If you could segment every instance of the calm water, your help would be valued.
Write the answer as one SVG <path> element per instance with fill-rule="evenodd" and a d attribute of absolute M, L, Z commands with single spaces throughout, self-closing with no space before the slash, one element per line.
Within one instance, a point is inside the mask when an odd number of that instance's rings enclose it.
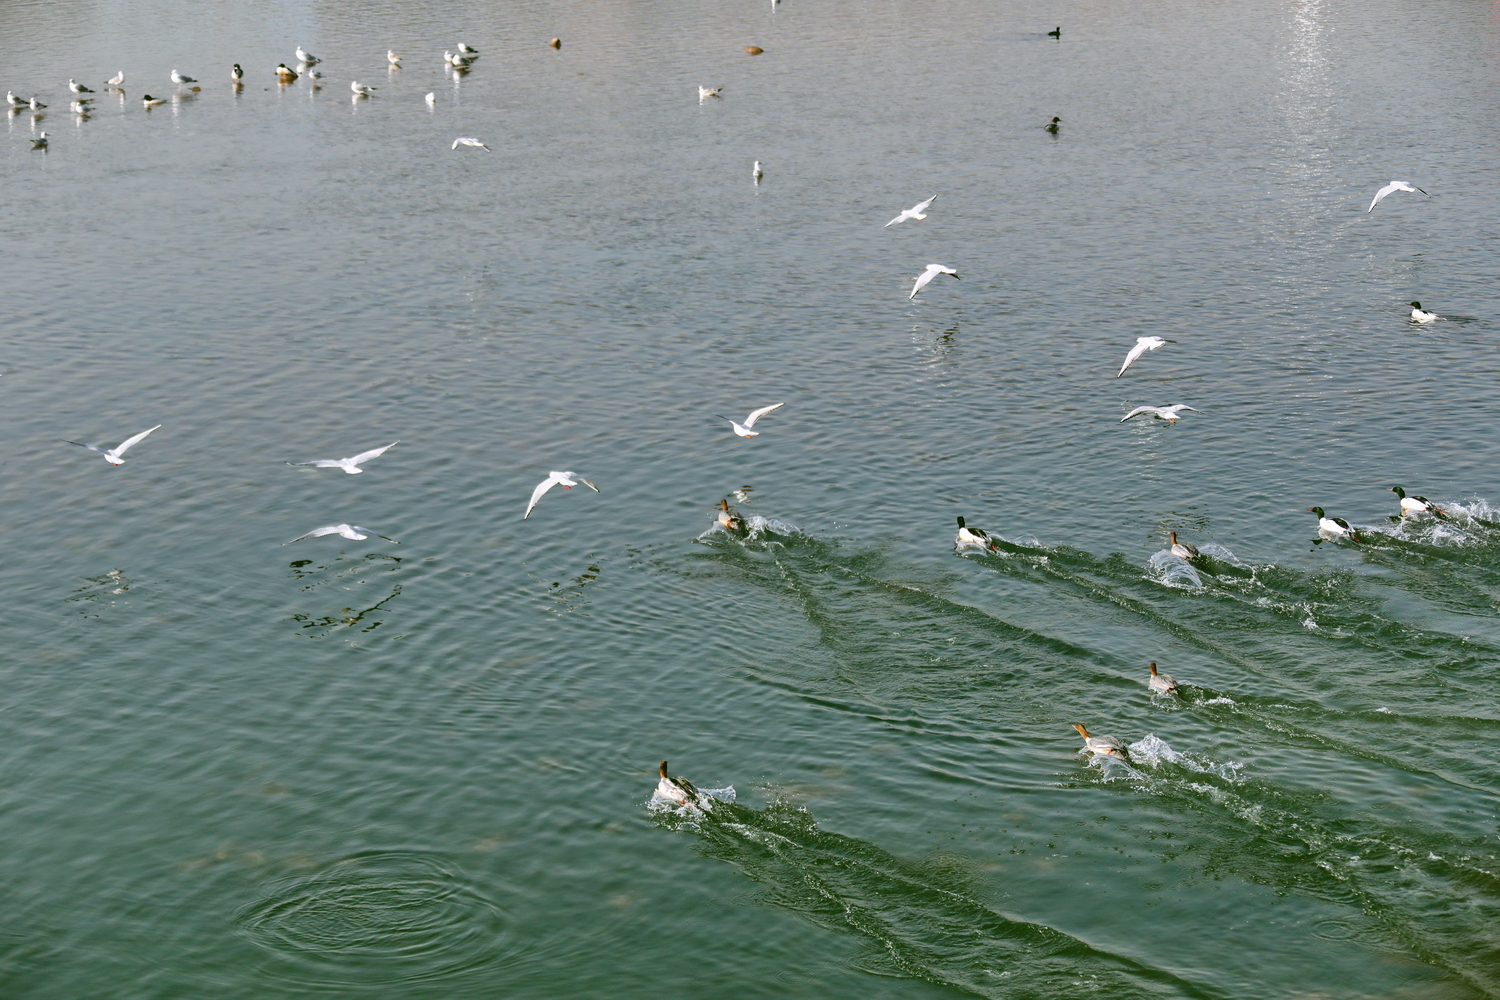
<path fill-rule="evenodd" d="M 6 117 L 1 492 L 6 519 L 1 825 L 9 860 L 0 926 L 0 993 L 13 998 L 424 997 L 1500 997 L 1500 781 L 1489 748 L 1500 734 L 1500 420 L 1495 416 L 1500 23 L 1483 4 L 1294 0 L 1251 4 L 785 3 L 59 4 L 7 4 L 2 85 L 51 107 Z M 646 810 L 660 758 L 698 783 L 739 793 L 699 823 Z M 778 528 L 745 541 L 706 532 L 717 500 L 738 489 L 741 510 Z M 324 58 L 325 87 L 278 87 L 270 70 L 301 44 Z M 1452 507 L 1451 522 L 1392 525 L 1395 483 Z M 1080 758 L 1074 721 L 1132 744 L 1133 764 Z M 1313 504 L 1367 528 L 1368 545 L 1314 544 Z M 399 439 L 359 477 L 283 463 L 351 455 Z M 553 469 L 575 469 L 602 489 L 553 490 L 523 522 L 528 492 Z M 956 514 L 1003 537 L 998 555 L 954 554 Z M 111 444 L 160 422 L 118 469 L 61 439 Z M 280 542 L 346 520 L 400 540 Z M 1176 424 L 1117 421 L 1131 406 L 1178 402 L 1201 408 Z M 714 417 L 785 401 L 746 441 Z M 1180 699 L 1152 702 L 1143 682 L 1152 659 L 1185 685 Z M 86 122 L 67 111 L 69 75 L 101 91 Z M 1195 569 L 1163 553 L 1171 529 L 1213 556 Z M 457 80 L 437 55 L 462 39 L 484 54 Z M 933 260 L 959 269 L 908 302 L 912 277 Z M 1137 335 L 1175 340 L 1113 378 Z M 1366 205 L 1391 177 L 1431 192 Z M 1421 329 L 1406 322 L 1412 298 L 1448 318 Z M 935 192 L 929 220 L 880 227 Z M 166 81 L 173 66 L 200 80 L 197 94 Z M 123 98 L 99 83 L 125 69 Z M 450 150 L 460 134 L 494 148 Z"/>

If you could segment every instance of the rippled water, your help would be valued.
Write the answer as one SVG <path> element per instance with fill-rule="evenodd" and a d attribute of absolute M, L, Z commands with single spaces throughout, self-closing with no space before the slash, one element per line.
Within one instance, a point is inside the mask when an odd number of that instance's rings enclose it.
<path fill-rule="evenodd" d="M 755 1 L 736 4 L 9 5 L 4 86 L 50 107 L 6 116 L 2 497 L 8 517 L 0 827 L 12 854 L 0 941 L 0 993 L 28 998 L 255 996 L 1479 997 L 1500 995 L 1500 786 L 1486 743 L 1500 719 L 1500 484 L 1495 481 L 1497 20 L 1475 5 L 1298 1 L 1247 5 L 871 4 Z M 647 809 L 659 759 L 699 784 L 738 792 L 694 816 Z M 325 86 L 278 86 L 271 70 L 300 44 L 324 57 Z M 1452 517 L 1393 523 L 1395 484 L 1438 501 Z M 350 455 L 400 439 L 359 476 L 284 464 Z M 1075 721 L 1129 745 L 1128 762 L 1079 756 Z M 523 522 L 529 491 L 553 469 L 574 469 L 601 489 L 551 490 Z M 109 444 L 161 423 L 116 469 L 64 440 Z M 1360 527 L 1363 544 L 1317 541 L 1312 505 Z M 339 521 L 369 526 L 392 542 L 288 538 Z M 997 534 L 995 551 L 953 549 L 956 515 Z M 744 441 L 715 417 L 785 401 Z M 462 39 L 483 52 L 468 74 L 445 74 L 437 54 Z M 1137 404 L 1197 406 L 1177 423 L 1118 419 Z M 723 496 L 753 525 L 744 539 L 712 528 Z M 97 88 L 89 119 L 68 111 L 67 77 Z M 959 271 L 908 300 L 913 277 L 933 260 Z M 1136 336 L 1174 340 L 1114 377 Z M 1176 699 L 1148 695 L 1150 660 L 1183 685 Z M 929 220 L 881 228 L 895 213 L 937 193 Z M 1430 191 L 1366 205 L 1394 177 Z M 1165 551 L 1170 530 L 1205 554 L 1191 565 Z M 1412 298 L 1446 318 L 1423 328 L 1406 321 Z M 99 84 L 124 68 L 124 96 Z"/>

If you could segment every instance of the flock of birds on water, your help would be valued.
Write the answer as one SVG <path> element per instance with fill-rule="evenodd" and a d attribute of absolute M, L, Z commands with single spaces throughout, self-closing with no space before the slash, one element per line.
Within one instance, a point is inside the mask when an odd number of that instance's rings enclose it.
<path fill-rule="evenodd" d="M 653 804 L 696 809 L 708 808 L 719 796 L 703 793 L 686 779 L 669 775 L 667 761 L 661 761 Z M 299 46 L 295 51 L 295 69 L 283 61 L 272 72 L 278 84 L 286 87 L 305 75 L 315 89 L 322 86 L 321 59 Z M 596 484 L 573 471 L 552 471 L 533 491 L 522 515 L 527 520 L 543 496 L 555 485 L 565 490 L 581 484 L 598 493 Z M 287 465 L 338 469 L 349 475 L 363 472 L 362 466 L 401 442 L 395 442 L 345 458 L 291 463 Z M 343 523 L 319 526 L 283 544 L 330 535 L 356 541 L 376 537 L 395 543 L 394 539 L 366 527 Z M 1083 724 L 1072 724 L 1084 741 L 1083 750 L 1102 756 L 1128 760 L 1128 746 L 1115 736 L 1090 734 Z M 1327 516 L 1321 506 L 1307 509 L 1318 517 L 1319 540 L 1363 542 L 1358 533 L 1344 518 Z M 955 545 L 960 550 L 999 552 L 997 537 L 982 529 L 970 527 L 960 515 Z M 1398 521 L 1412 516 L 1450 517 L 1448 512 L 1422 496 L 1407 495 L 1401 486 L 1390 487 L 1400 500 Z M 100 454 L 110 465 L 123 465 L 125 453 L 163 425 L 158 424 L 111 447 L 66 440 Z M 1182 402 L 1161 406 L 1139 405 L 1124 415 L 1120 423 L 1145 415 L 1174 424 L 1184 411 L 1203 412 Z M 742 539 L 750 534 L 749 524 L 724 498 L 717 505 L 714 527 Z M 750 439 L 762 433 L 753 429 L 759 420 L 786 404 L 776 403 L 753 410 L 742 421 L 718 414 L 737 436 Z M 1142 356 L 1175 341 L 1157 336 L 1141 336 L 1129 350 L 1115 379 L 1120 377 Z M 70 109 L 81 122 L 91 116 L 94 90 L 69 78 Z M 459 74 L 466 72 L 480 55 L 479 50 L 459 41 L 455 51 L 443 51 L 444 65 Z M 1146 679 L 1152 697 L 1174 697 L 1180 692 L 1176 682 L 1150 662 Z M 908 297 L 910 301 L 940 275 L 961 279 L 955 268 L 931 262 L 917 276 Z M 6 92 L 10 115 L 32 111 L 34 126 L 45 117 L 46 103 Z M 927 219 L 937 194 L 903 210 L 881 228 Z M 1407 181 L 1393 180 L 1376 190 L 1366 214 L 1393 193 L 1429 193 Z M 1191 563 L 1203 558 L 1197 549 L 1169 532 L 1170 555 Z M 1413 324 L 1428 324 L 1443 318 L 1412 300 L 1410 318 Z M 378 88 L 351 79 L 350 88 L 355 102 L 373 97 Z M 461 146 L 491 150 L 479 137 L 461 136 L 452 141 L 452 150 Z M 199 81 L 173 68 L 167 78 L 180 90 Z M 723 87 L 698 87 L 699 104 L 722 98 Z M 111 92 L 123 96 L 124 70 L 102 83 Z M 235 91 L 243 87 L 245 74 L 237 62 L 228 76 Z M 50 142 L 45 130 L 31 140 L 33 150 L 46 152 Z M 141 102 L 146 111 L 166 103 L 168 99 L 143 94 Z M 386 56 L 389 70 L 400 69 L 404 57 L 389 49 Z M 1058 136 L 1063 120 L 1055 115 L 1042 128 Z M 751 168 L 753 182 L 759 186 L 765 173 L 758 159 Z M 429 107 L 436 105 L 436 93 L 427 93 L 423 99 Z M 759 55 L 763 49 L 747 45 L 746 54 Z M 553 38 L 546 44 L 560 50 L 561 39 Z M 1061 39 L 1060 26 L 1046 36 Z"/>

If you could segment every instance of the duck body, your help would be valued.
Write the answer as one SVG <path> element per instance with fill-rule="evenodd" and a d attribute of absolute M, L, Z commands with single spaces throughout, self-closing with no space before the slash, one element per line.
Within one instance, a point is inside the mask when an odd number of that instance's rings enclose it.
<path fill-rule="evenodd" d="M 284 63 L 280 63 L 276 68 L 275 72 L 280 82 L 285 83 L 293 82 L 298 78 L 298 74 Z"/>
<path fill-rule="evenodd" d="M 958 546 L 971 545 L 979 545 L 991 551 L 998 551 L 998 546 L 996 542 L 985 530 L 977 528 L 967 528 L 964 516 L 957 517 L 958 530 L 954 544 Z"/>
<path fill-rule="evenodd" d="M 716 517 L 717 523 L 727 532 L 738 537 L 743 537 L 748 533 L 748 529 L 742 517 L 727 504 L 727 499 L 721 499 Z"/>
<path fill-rule="evenodd" d="M 1308 511 L 1316 514 L 1319 518 L 1318 527 L 1320 535 L 1326 539 L 1347 539 L 1357 542 L 1361 541 L 1347 521 L 1341 518 L 1327 516 L 1321 507 L 1308 508 Z"/>
<path fill-rule="evenodd" d="M 1159 673 L 1155 662 L 1150 662 L 1149 667 L 1149 674 L 1148 684 L 1152 693 L 1165 696 L 1176 695 L 1179 690 L 1178 686 L 1170 675 Z"/>
<path fill-rule="evenodd" d="M 143 107 L 148 109 L 166 103 L 165 99 L 154 98 L 152 95 L 146 94 L 142 98 Z"/>
<path fill-rule="evenodd" d="M 1058 133 L 1060 125 L 1062 121 L 1060 117 L 1054 116 L 1051 121 L 1045 126 L 1045 130 L 1054 135 Z"/>
<path fill-rule="evenodd" d="M 656 794 L 673 801 L 680 805 L 697 805 L 703 800 L 697 789 L 685 778 L 668 776 L 668 761 L 661 761 L 659 767 L 659 782 L 655 790 Z"/>
<path fill-rule="evenodd" d="M 1400 486 L 1394 486 L 1388 489 L 1397 494 L 1400 499 L 1400 506 L 1401 516 L 1405 517 L 1414 514 L 1422 514 L 1429 513 L 1441 518 L 1448 516 L 1446 512 L 1424 497 L 1414 495 L 1409 497 Z"/>
<path fill-rule="evenodd" d="M 1073 728 L 1083 737 L 1086 749 L 1097 754 L 1128 760 L 1128 753 L 1124 743 L 1112 736 L 1091 736 L 1082 724 L 1073 724 Z"/>
<path fill-rule="evenodd" d="M 1188 561 L 1198 558 L 1200 554 L 1196 548 L 1190 544 L 1178 542 L 1175 532 L 1169 532 L 1170 551 L 1172 555 Z"/>
<path fill-rule="evenodd" d="M 1413 307 L 1410 314 L 1411 321 L 1424 324 L 1429 323 L 1441 318 L 1438 314 L 1428 311 L 1422 309 L 1419 301 L 1413 301 L 1408 304 Z"/>

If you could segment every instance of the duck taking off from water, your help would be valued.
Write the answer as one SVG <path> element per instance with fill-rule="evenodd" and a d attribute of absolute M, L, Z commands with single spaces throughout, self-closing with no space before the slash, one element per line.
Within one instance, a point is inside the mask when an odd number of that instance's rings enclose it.
<path fill-rule="evenodd" d="M 726 499 L 721 499 L 716 517 L 717 523 L 726 531 L 735 536 L 742 537 L 748 532 L 743 518 L 729 506 Z"/>
<path fill-rule="evenodd" d="M 1353 529 L 1346 520 L 1337 517 L 1329 518 L 1321 507 L 1314 507 L 1307 510 L 1319 516 L 1318 529 L 1321 537 L 1325 539 L 1334 540 L 1346 538 L 1355 542 L 1363 541 L 1355 534 Z"/>
<path fill-rule="evenodd" d="M 1197 558 L 1201 555 L 1196 548 L 1189 544 L 1177 542 L 1176 532 L 1172 530 L 1169 534 L 1170 550 L 1171 554 L 1185 560 L 1192 560 Z"/>
<path fill-rule="evenodd" d="M 1170 675 L 1159 673 L 1155 662 L 1150 662 L 1149 667 L 1150 676 L 1147 682 L 1152 693 L 1166 696 L 1178 694 L 1179 687 Z"/>
<path fill-rule="evenodd" d="M 1392 486 L 1389 491 L 1396 493 L 1400 500 L 1400 512 L 1402 517 L 1414 514 L 1430 513 L 1440 518 L 1448 517 L 1447 512 L 1438 507 L 1424 497 L 1413 495 L 1408 497 L 1401 486 Z"/>
<path fill-rule="evenodd" d="M 1073 724 L 1073 728 L 1082 736 L 1085 742 L 1085 748 L 1097 754 L 1129 760 L 1125 745 L 1115 737 L 1109 736 L 1091 736 L 1082 724 Z"/>
<path fill-rule="evenodd" d="M 659 782 L 656 788 L 656 794 L 676 802 L 680 805 L 698 804 L 701 798 L 697 789 L 685 778 L 668 776 L 668 761 L 662 760 L 659 766 Z"/>
<path fill-rule="evenodd" d="M 991 551 L 998 551 L 998 546 L 994 539 L 983 529 L 975 528 L 971 529 L 966 526 L 965 517 L 957 517 L 958 530 L 955 542 L 956 546 L 971 545 L 980 545 Z"/>

